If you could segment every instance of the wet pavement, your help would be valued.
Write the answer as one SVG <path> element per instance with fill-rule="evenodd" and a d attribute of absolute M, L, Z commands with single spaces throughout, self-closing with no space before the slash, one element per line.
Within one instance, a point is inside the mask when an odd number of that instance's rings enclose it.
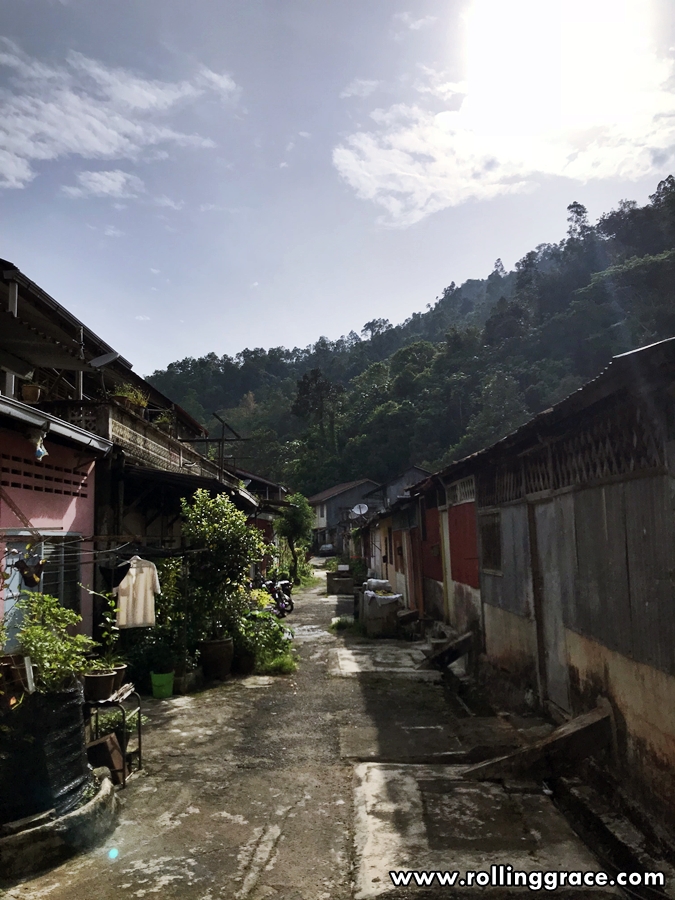
<path fill-rule="evenodd" d="M 462 765 L 503 753 L 526 740 L 528 722 L 515 727 L 506 716 L 476 714 L 457 698 L 448 682 L 420 668 L 419 648 L 406 643 L 365 641 L 354 634 L 335 635 L 328 630 L 332 617 L 352 612 L 352 600 L 324 597 L 318 588 L 300 594 L 289 624 L 295 627 L 300 666 L 294 676 L 236 678 L 193 695 L 145 703 L 150 720 L 144 731 L 144 772 L 132 778 L 120 796 L 124 805 L 118 826 L 105 845 L 35 878 L 5 888 L 2 900 L 112 900 L 159 897 L 163 900 L 265 900 L 330 900 L 407 897 L 411 889 L 393 887 L 388 874 L 391 869 L 482 869 L 505 862 L 526 870 L 550 868 L 601 869 L 538 785 L 504 786 L 461 782 Z M 443 887 L 416 891 L 416 896 L 470 897 L 472 889 Z M 582 889 L 568 896 L 587 896 Z"/>

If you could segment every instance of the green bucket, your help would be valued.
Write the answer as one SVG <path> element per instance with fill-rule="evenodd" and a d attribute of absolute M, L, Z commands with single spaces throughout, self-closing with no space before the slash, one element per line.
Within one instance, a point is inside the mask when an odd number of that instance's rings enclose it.
<path fill-rule="evenodd" d="M 151 673 L 152 691 L 153 697 L 157 699 L 164 699 L 172 696 L 173 692 L 174 672 L 158 674 L 159 673 Z"/>

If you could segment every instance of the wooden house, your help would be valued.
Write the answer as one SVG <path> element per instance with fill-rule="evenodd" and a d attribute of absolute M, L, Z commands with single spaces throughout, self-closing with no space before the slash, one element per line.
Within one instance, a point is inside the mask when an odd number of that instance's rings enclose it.
<path fill-rule="evenodd" d="M 21 408 L 49 428 L 49 448 L 56 434 L 79 435 L 90 446 L 86 496 L 88 512 L 78 525 L 97 553 L 123 544 L 170 549 L 180 545 L 180 501 L 201 487 L 215 493 L 227 493 L 238 507 L 251 516 L 260 504 L 237 476 L 230 473 L 219 459 L 207 458 L 208 434 L 192 417 L 133 371 L 131 364 L 12 264 L 0 259 L 0 389 L 5 407 Z M 31 469 L 48 472 L 52 459 L 37 464 L 26 452 L 20 453 L 5 429 L 0 432 L 0 453 L 5 457 L 20 457 L 31 462 Z M 27 520 L 37 527 L 46 527 L 42 513 L 22 492 Z M 61 467 L 82 473 L 82 461 L 75 466 L 60 459 L 62 451 L 48 449 Z M 22 491 L 35 481 L 23 476 Z M 107 453 L 93 453 L 96 448 L 107 447 Z M 11 458 L 5 468 L 14 469 Z M 9 490 L 16 481 L 10 479 Z"/>
<path fill-rule="evenodd" d="M 601 696 L 610 702 L 616 725 L 616 775 L 629 777 L 634 794 L 672 818 L 675 795 L 675 338 L 615 358 L 596 379 L 492 446 L 445 469 L 431 480 L 444 485 L 447 503 L 441 517 L 444 540 L 446 618 L 461 631 L 469 625 L 478 629 L 486 661 L 499 676 L 534 697 L 560 720 L 592 709 Z"/>

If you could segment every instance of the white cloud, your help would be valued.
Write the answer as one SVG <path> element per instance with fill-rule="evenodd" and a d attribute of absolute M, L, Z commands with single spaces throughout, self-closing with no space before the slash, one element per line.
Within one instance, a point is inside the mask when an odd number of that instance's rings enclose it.
<path fill-rule="evenodd" d="M 415 103 L 400 103 L 371 112 L 372 125 L 352 133 L 333 151 L 334 166 L 359 197 L 373 201 L 386 211 L 386 222 L 407 227 L 436 211 L 465 203 L 535 189 L 543 177 L 560 176 L 582 182 L 613 178 L 626 181 L 662 174 L 675 159 L 675 94 L 672 87 L 675 70 L 672 61 L 657 58 L 653 45 L 648 0 L 567 0 L 559 5 L 532 0 L 473 0 L 468 32 L 468 83 L 456 84 L 428 71 Z"/>
<path fill-rule="evenodd" d="M 181 210 L 184 206 L 184 201 L 175 201 L 168 197 L 164 195 L 154 198 L 154 203 L 161 207 L 168 208 L 174 210 Z"/>
<path fill-rule="evenodd" d="M 160 270 L 155 268 L 150 268 L 150 272 L 155 275 L 160 274 Z"/>
<path fill-rule="evenodd" d="M 89 196 L 119 198 L 120 199 L 136 197 L 146 190 L 143 181 L 138 177 L 117 169 L 106 171 L 84 171 L 77 173 L 78 186 L 63 186 L 62 191 L 69 196 L 76 198 L 89 197 Z"/>
<path fill-rule="evenodd" d="M 2 37 L 0 41 L 0 67 L 10 70 L 9 86 L 0 90 L 0 187 L 21 188 L 35 178 L 35 163 L 75 156 L 86 159 L 138 159 L 149 154 L 157 158 L 166 157 L 166 145 L 205 148 L 214 147 L 213 141 L 198 134 L 186 134 L 160 122 L 161 117 L 170 115 L 184 103 L 212 93 L 233 100 L 238 91 L 231 77 L 201 68 L 191 81 L 167 82 L 145 78 L 122 68 L 107 67 L 78 53 L 71 52 L 62 64 L 50 65 L 25 55 L 16 44 Z"/>
<path fill-rule="evenodd" d="M 281 162 L 279 166 L 280 169 L 286 168 L 288 167 L 288 163 L 284 161 L 285 162 Z"/>
<path fill-rule="evenodd" d="M 431 25 L 437 21 L 437 17 L 430 15 L 417 19 L 413 18 L 410 12 L 402 12 L 394 15 L 394 20 L 401 23 L 411 30 L 418 30 Z"/>
<path fill-rule="evenodd" d="M 124 232 L 112 225 L 109 225 L 104 228 L 104 235 L 110 237 L 119 237 L 123 236 Z"/>
<path fill-rule="evenodd" d="M 230 75 L 226 73 L 220 74 L 214 72 L 205 67 L 202 67 L 196 80 L 197 85 L 209 90 L 213 90 L 220 94 L 221 98 L 228 101 L 235 99 L 239 95 L 240 90 Z"/>
<path fill-rule="evenodd" d="M 299 136 L 305 139 L 310 139 L 311 137 L 311 133 L 305 131 L 301 131 L 297 134 L 299 134 Z"/>
<path fill-rule="evenodd" d="M 150 321 L 150 317 L 145 315 L 138 315 L 134 317 L 136 318 L 135 319 L 139 321 Z"/>
<path fill-rule="evenodd" d="M 356 78 L 354 78 L 340 94 L 340 98 L 344 99 L 356 96 L 363 98 L 370 96 L 379 86 L 381 81 Z"/>
<path fill-rule="evenodd" d="M 286 152 L 288 152 L 292 151 L 295 147 L 295 143 L 291 141 L 291 142 L 288 143 L 286 147 Z"/>

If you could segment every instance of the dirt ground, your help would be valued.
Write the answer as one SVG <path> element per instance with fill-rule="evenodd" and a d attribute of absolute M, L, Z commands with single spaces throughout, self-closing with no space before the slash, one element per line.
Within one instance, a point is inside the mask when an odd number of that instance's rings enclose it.
<path fill-rule="evenodd" d="M 399 642 L 367 642 L 354 636 L 335 636 L 327 630 L 332 618 L 352 611 L 352 600 L 326 597 L 321 587 L 300 594 L 289 622 L 295 629 L 301 666 L 293 676 L 238 678 L 187 696 L 145 703 L 144 772 L 132 778 L 121 796 L 123 807 L 118 826 L 104 846 L 74 858 L 57 869 L 5 889 L 4 900 L 112 900 L 159 897 L 163 900 L 265 900 L 339 900 L 409 896 L 406 888 L 393 888 L 388 872 L 395 868 L 479 869 L 505 862 L 528 869 L 600 869 L 538 786 L 510 792 L 497 786 L 461 785 L 461 755 L 474 750 L 482 759 L 519 745 L 525 733 L 506 717 L 466 706 L 443 680 L 417 669 L 416 646 Z M 469 897 L 474 891 L 444 887 L 432 896 Z M 587 896 L 581 889 L 568 896 Z"/>

